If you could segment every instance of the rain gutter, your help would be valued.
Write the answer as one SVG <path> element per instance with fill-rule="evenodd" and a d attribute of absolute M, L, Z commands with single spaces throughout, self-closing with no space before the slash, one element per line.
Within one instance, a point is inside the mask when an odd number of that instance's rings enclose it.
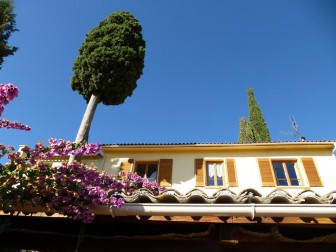
<path fill-rule="evenodd" d="M 128 203 L 120 208 L 95 207 L 94 211 L 96 215 L 111 215 L 112 217 L 121 216 L 199 216 L 208 216 L 249 217 L 253 219 L 255 217 L 327 217 L 332 218 L 336 217 L 336 205 L 326 204 L 245 204 L 170 204 L 136 203 Z"/>

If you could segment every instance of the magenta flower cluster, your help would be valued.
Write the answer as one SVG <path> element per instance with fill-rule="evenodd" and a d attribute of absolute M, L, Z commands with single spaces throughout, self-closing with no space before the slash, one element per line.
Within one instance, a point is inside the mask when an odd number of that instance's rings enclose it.
<path fill-rule="evenodd" d="M 0 116 L 1 116 L 4 110 L 4 106 L 8 104 L 13 99 L 18 96 L 19 90 L 19 89 L 12 84 L 11 83 L 7 84 L 1 84 L 0 82 Z M 11 121 L 4 119 L 0 119 L 0 128 L 23 130 L 29 131 L 32 129 L 28 126 L 16 121 Z"/>
<path fill-rule="evenodd" d="M 163 189 L 158 187 L 156 183 L 150 182 L 133 173 L 125 174 L 121 173 L 116 176 L 108 174 L 104 172 L 99 172 L 96 167 L 80 164 L 76 162 L 70 165 L 64 163 L 57 167 L 52 167 L 40 158 L 51 157 L 57 155 L 66 155 L 72 152 L 84 154 L 93 154 L 100 151 L 100 144 L 75 144 L 71 142 L 62 140 L 49 139 L 50 146 L 44 146 L 42 142 L 37 143 L 34 150 L 27 146 L 23 147 L 20 151 L 15 152 L 13 147 L 0 145 L 0 158 L 6 154 L 10 162 L 4 165 L 0 164 L 0 208 L 5 210 L 12 211 L 19 207 L 23 207 L 27 204 L 34 206 L 46 208 L 46 211 L 54 211 L 85 223 L 89 223 L 93 221 L 94 217 L 93 207 L 100 205 L 105 205 L 109 207 L 120 207 L 125 203 L 122 195 L 130 195 L 139 189 L 145 188 L 155 195 L 159 194 Z"/>
<path fill-rule="evenodd" d="M 6 105 L 12 100 L 16 97 L 18 96 L 19 91 L 17 87 L 10 83 L 11 84 L 1 84 L 0 82 L 0 117 L 4 110 L 4 106 Z"/>
<path fill-rule="evenodd" d="M 32 128 L 28 126 L 16 121 L 12 121 L 14 122 L 4 119 L 0 119 L 0 128 L 14 129 L 21 130 L 30 131 L 31 129 Z"/>
<path fill-rule="evenodd" d="M 80 155 L 78 154 L 86 155 L 90 155 L 98 153 L 101 149 L 101 144 L 97 142 L 97 143 L 94 144 L 90 143 L 75 143 L 70 141 L 66 141 L 61 139 L 57 140 L 57 139 L 53 138 L 49 139 L 49 146 L 45 147 L 42 142 L 40 142 L 35 146 L 35 150 L 33 151 L 34 157 L 38 156 L 40 158 L 48 158 L 52 157 L 56 155 L 61 156 L 66 156 L 70 154 L 75 155 Z"/>

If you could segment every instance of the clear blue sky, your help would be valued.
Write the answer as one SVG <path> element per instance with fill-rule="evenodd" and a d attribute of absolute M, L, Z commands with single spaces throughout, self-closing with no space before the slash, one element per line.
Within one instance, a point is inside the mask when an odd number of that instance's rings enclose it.
<path fill-rule="evenodd" d="M 31 132 L 0 129 L 0 142 L 17 146 L 21 144 L 33 145 L 39 140 L 47 141 L 50 137 L 74 140 L 86 105 L 84 99 L 70 88 L 70 79 L 72 75 L 72 64 L 87 33 L 110 14 L 119 10 L 130 11 L 142 24 L 146 48 L 145 68 L 132 97 L 128 98 L 124 104 L 117 106 L 98 106 L 90 133 L 90 142 L 113 143 L 167 143 L 190 142 L 236 142 L 239 134 L 239 118 L 248 116 L 247 87 L 253 89 L 270 131 L 272 140 L 296 140 L 292 137 L 280 134 L 281 131 L 292 131 L 290 116 L 294 115 L 302 134 L 309 140 L 334 140 L 336 127 L 335 103 L 336 98 L 336 1 L 332 0 L 217 0 L 211 1 L 191 0 L 147 1 L 111 0 L 98 1 L 86 0 L 15 0 L 18 32 L 14 33 L 9 43 L 20 48 L 15 55 L 6 58 L 0 73 L 0 83 L 13 83 L 20 88 L 20 95 L 6 107 L 2 118 L 20 121 L 33 127 Z"/>

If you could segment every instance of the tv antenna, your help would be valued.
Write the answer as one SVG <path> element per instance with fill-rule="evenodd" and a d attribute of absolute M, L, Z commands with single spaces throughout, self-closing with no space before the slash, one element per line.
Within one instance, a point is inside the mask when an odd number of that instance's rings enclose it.
<path fill-rule="evenodd" d="M 295 138 L 299 138 L 300 140 L 301 141 L 305 141 L 305 137 L 301 136 L 299 129 L 299 126 L 294 117 L 295 116 L 290 116 L 290 120 L 292 125 L 293 131 L 291 132 L 281 132 L 281 134 L 294 136 Z"/>
<path fill-rule="evenodd" d="M 290 119 L 292 124 L 293 130 L 292 134 L 294 137 L 298 137 L 300 136 L 299 127 L 296 121 L 295 120 L 294 116 L 291 116 Z"/>

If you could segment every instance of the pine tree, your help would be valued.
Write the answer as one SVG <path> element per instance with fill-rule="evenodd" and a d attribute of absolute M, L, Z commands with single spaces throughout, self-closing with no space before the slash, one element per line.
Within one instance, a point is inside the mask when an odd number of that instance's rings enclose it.
<path fill-rule="evenodd" d="M 253 89 L 249 88 L 248 89 L 248 97 L 249 117 L 249 123 L 252 129 L 253 133 L 254 141 L 257 142 L 271 142 L 271 138 L 265 121 L 263 115 L 254 95 Z"/>
<path fill-rule="evenodd" d="M 240 133 L 238 139 L 238 143 L 244 144 L 245 143 L 251 143 L 255 142 L 254 139 L 253 133 L 250 125 L 247 121 L 245 117 L 242 117 L 240 120 Z"/>
<path fill-rule="evenodd" d="M 13 32 L 17 31 L 16 26 L 15 15 L 13 12 L 13 1 L 11 0 L 0 0 L 0 70 L 4 60 L 4 58 L 8 56 L 12 55 L 17 51 L 17 47 L 11 46 L 7 43 L 10 37 Z"/>

